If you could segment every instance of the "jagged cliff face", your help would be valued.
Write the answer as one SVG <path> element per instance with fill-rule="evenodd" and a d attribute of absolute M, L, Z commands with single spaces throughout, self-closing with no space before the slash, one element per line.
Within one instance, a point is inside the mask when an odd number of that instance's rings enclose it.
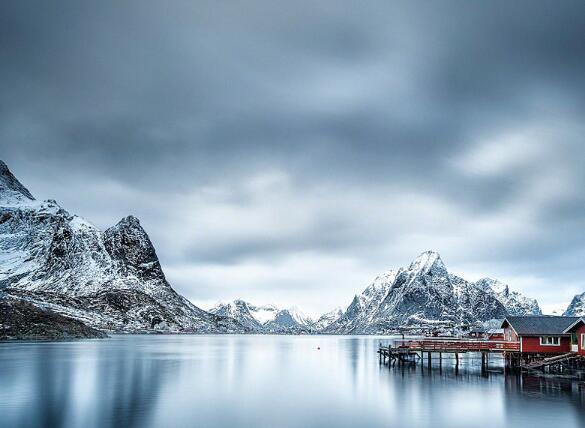
<path fill-rule="evenodd" d="M 0 160 L 0 200 L 6 205 L 15 205 L 24 202 L 34 201 L 34 198 L 32 195 L 14 176 L 4 162 Z"/>
<path fill-rule="evenodd" d="M 492 280 L 482 280 L 477 283 L 469 282 L 448 272 L 438 253 L 429 251 L 422 254 L 406 268 L 388 272 L 376 278 L 372 284 L 366 288 L 362 294 L 355 297 L 342 316 L 323 330 L 329 333 L 381 333 L 391 331 L 404 326 L 415 326 L 426 327 L 442 324 L 468 324 L 503 318 L 509 313 L 522 312 L 528 314 L 541 313 L 535 300 L 525 298 L 518 293 L 510 293 L 507 286 L 505 290 L 493 290 L 490 286 Z"/>
<path fill-rule="evenodd" d="M 525 315 L 543 315 L 536 299 L 532 299 L 524 296 L 518 292 L 510 291 L 509 286 L 506 284 L 500 281 L 488 278 L 478 280 L 476 284 L 480 287 L 495 293 L 498 299 L 504 306 L 508 315 L 514 316 Z"/>
<path fill-rule="evenodd" d="M 80 217 L 72 215 L 53 201 L 36 201 L 29 192 L 10 172 L 5 164 L 0 163 L 0 287 L 5 293 L 81 321 L 94 328 L 116 331 L 147 331 L 151 330 L 204 332 L 245 331 L 242 326 L 230 319 L 210 314 L 196 307 L 175 292 L 166 280 L 154 248 L 147 234 L 135 217 L 130 216 L 103 232 Z"/>
<path fill-rule="evenodd" d="M 443 263 L 437 253 L 424 253 L 411 264 L 408 269 L 400 270 L 380 306 L 378 318 L 382 320 L 405 325 L 423 323 L 436 320 L 457 321 L 457 301 L 449 275 Z"/>
<path fill-rule="evenodd" d="M 563 315 L 566 316 L 585 316 L 585 293 L 581 293 L 583 294 L 576 295 L 568 306 L 566 310 Z"/>

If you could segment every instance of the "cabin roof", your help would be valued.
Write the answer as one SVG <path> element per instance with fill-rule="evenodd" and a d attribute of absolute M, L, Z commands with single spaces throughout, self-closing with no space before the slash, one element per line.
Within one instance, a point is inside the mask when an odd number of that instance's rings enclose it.
<path fill-rule="evenodd" d="M 565 330 L 579 320 L 579 317 L 549 316 L 510 316 L 505 318 L 502 324 L 502 329 L 510 325 L 519 336 L 542 335 L 546 334 L 553 335 L 559 335 L 566 334 Z"/>
<path fill-rule="evenodd" d="M 581 318 L 578 318 L 565 329 L 564 332 L 567 333 L 571 332 L 581 325 L 581 324 L 585 324 L 585 321 L 583 317 L 579 317 Z"/>

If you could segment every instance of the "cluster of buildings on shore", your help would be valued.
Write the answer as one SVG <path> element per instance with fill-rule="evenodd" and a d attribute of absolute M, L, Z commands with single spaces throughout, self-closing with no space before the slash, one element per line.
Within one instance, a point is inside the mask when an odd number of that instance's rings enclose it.
<path fill-rule="evenodd" d="M 457 369 L 459 365 L 459 355 L 466 353 L 481 353 L 482 363 L 482 371 L 488 367 L 490 354 L 496 353 L 503 356 L 506 368 L 539 369 L 562 371 L 566 368 L 585 370 L 585 317 L 540 316 L 510 316 L 505 318 L 498 329 L 488 331 L 470 330 L 462 337 L 435 337 L 431 339 L 407 339 L 395 340 L 391 346 L 380 345 L 379 351 L 381 363 L 388 359 L 389 363 L 423 361 L 426 352 L 429 369 L 431 368 L 432 355 L 437 355 L 440 367 L 443 354 L 453 354 Z"/>
<path fill-rule="evenodd" d="M 519 353 L 561 354 L 572 352 L 585 356 L 585 317 L 554 316 L 542 315 L 528 315 L 524 316 L 508 316 L 501 323 L 500 328 L 485 329 L 481 327 L 462 330 L 462 338 L 466 338 L 493 341 L 503 341 L 518 344 Z M 453 329 L 443 331 L 436 330 L 427 332 L 426 335 L 446 339 L 453 336 Z"/>
<path fill-rule="evenodd" d="M 502 326 L 503 332 L 503 340 L 509 342 L 518 342 L 520 353 L 537 354 L 557 354 L 576 353 L 585 356 L 585 317 L 545 316 L 510 316 L 503 320 Z"/>

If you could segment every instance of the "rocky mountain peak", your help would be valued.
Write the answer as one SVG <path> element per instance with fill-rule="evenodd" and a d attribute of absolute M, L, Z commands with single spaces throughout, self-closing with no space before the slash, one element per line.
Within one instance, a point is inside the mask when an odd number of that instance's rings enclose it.
<path fill-rule="evenodd" d="M 157 277 L 164 280 L 164 275 L 161 268 L 155 249 L 148 235 L 141 225 L 138 219 L 133 216 L 127 216 L 121 220 L 114 226 L 108 229 L 104 233 L 104 246 L 111 257 L 125 267 L 134 270 L 140 277 Z"/>
<path fill-rule="evenodd" d="M 402 268 L 380 275 L 359 295 L 355 297 L 343 314 L 327 326 L 324 331 L 330 333 L 380 333 L 394 330 L 401 326 L 423 326 L 437 328 L 441 323 L 456 324 L 470 324 L 502 318 L 509 314 L 541 314 L 537 302 L 509 289 L 506 284 L 486 278 L 477 282 L 470 282 L 448 272 L 439 254 L 433 251 L 426 251 L 416 258 L 407 269 Z"/>
<path fill-rule="evenodd" d="M 28 200 L 32 201 L 34 198 L 27 188 L 22 185 L 9 169 L 7 165 L 0 159 L 0 199 L 3 202 L 15 202 Z"/>
<path fill-rule="evenodd" d="M 563 312 L 563 316 L 585 316 L 585 293 L 574 296 L 574 297 L 564 313 Z"/>
<path fill-rule="evenodd" d="M 411 263 L 408 270 L 416 273 L 427 274 L 447 274 L 447 270 L 438 252 L 432 251 L 426 251 L 421 254 Z"/>

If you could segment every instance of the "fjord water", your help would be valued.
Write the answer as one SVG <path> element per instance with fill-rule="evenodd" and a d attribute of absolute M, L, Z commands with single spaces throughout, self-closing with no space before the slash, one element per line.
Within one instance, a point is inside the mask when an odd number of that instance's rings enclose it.
<path fill-rule="evenodd" d="M 476 363 L 465 360 L 458 374 L 445 362 L 441 371 L 409 367 L 390 368 L 380 364 L 375 352 L 379 343 L 389 338 L 338 336 L 234 336 L 153 335 L 149 336 L 114 336 L 109 339 L 61 342 L 0 343 L 0 427 L 346 427 L 572 427 L 585 426 L 585 395 L 580 395 L 575 381 L 560 378 L 506 375 L 496 370 L 482 377 Z"/>

